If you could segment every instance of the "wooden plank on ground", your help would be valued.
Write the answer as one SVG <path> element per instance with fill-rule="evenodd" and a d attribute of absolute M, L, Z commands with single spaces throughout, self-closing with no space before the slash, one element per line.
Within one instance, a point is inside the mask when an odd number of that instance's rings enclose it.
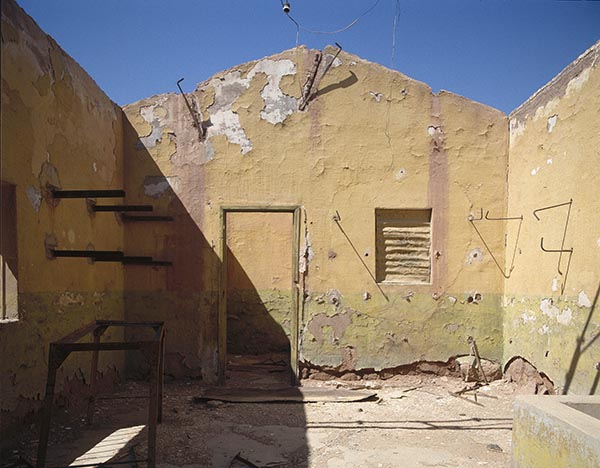
<path fill-rule="evenodd" d="M 236 388 L 217 387 L 204 390 L 201 395 L 192 399 L 196 403 L 200 403 L 212 400 L 235 403 L 262 403 L 285 402 L 311 403 L 316 402 L 359 402 L 372 400 L 376 399 L 377 394 L 373 392 L 351 390 L 345 389 L 288 387 L 276 389 L 244 388 Z"/>

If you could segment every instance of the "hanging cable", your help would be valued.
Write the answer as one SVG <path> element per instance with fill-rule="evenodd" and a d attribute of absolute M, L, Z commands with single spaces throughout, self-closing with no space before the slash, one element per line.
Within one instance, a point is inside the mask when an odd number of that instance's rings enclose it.
<path fill-rule="evenodd" d="M 380 0 L 376 0 L 372 6 L 365 11 L 358 17 L 350 23 L 344 27 L 337 30 L 329 31 L 314 30 L 304 27 L 289 14 L 290 7 L 288 2 L 283 3 L 283 0 L 280 0 L 283 10 L 286 14 L 289 19 L 296 25 L 297 32 L 301 30 L 313 34 L 317 34 L 328 35 L 337 34 L 345 31 L 351 28 L 374 9 L 380 2 Z"/>

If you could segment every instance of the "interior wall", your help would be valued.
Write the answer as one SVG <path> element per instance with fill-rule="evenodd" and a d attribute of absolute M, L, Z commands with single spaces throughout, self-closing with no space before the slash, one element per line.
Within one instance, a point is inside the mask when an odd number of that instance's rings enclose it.
<path fill-rule="evenodd" d="M 222 206 L 302 206 L 300 270 L 301 276 L 300 359 L 312 364 L 356 369 L 393 367 L 422 360 L 446 361 L 451 356 L 468 353 L 467 336 L 474 336 L 484 358 L 502 359 L 502 308 L 503 276 L 485 246 L 489 248 L 503 265 L 504 222 L 479 226 L 483 241 L 468 218 L 484 209 L 496 217 L 506 214 L 507 119 L 501 112 L 445 91 L 434 95 L 426 84 L 342 52 L 324 77 L 317 75 L 317 84 L 305 111 L 297 111 L 303 85 L 313 66 L 316 51 L 298 48 L 223 72 L 201 84 L 187 96 L 194 110 L 191 116 L 182 96 L 170 93 L 149 98 L 124 107 L 132 132 L 126 144 L 128 190 L 147 200 L 152 197 L 170 213 L 181 213 L 190 231 L 184 239 L 177 221 L 165 229 L 172 234 L 153 234 L 160 228 L 154 226 L 134 239 L 137 245 L 154 243 L 156 252 L 165 247 L 176 260 L 170 269 L 128 278 L 128 314 L 137 318 L 165 318 L 178 339 L 168 341 L 171 353 L 188 365 L 195 364 L 205 378 L 216 377 L 219 257 L 222 238 L 220 212 Z M 423 285 L 386 285 L 375 283 L 375 208 L 432 208 L 432 283 Z M 321 70 L 333 57 L 334 49 L 327 49 Z M 191 331 L 188 318 L 199 325 Z"/>
<path fill-rule="evenodd" d="M 504 361 L 516 356 L 522 356 L 551 378 L 557 386 L 575 393 L 599 393 L 598 383 L 600 355 L 600 317 L 597 304 L 600 281 L 600 206 L 597 183 L 599 175 L 600 135 L 598 129 L 600 102 L 600 43 L 595 44 L 510 115 L 509 185 L 508 214 L 524 216 L 513 273 L 506 283 Z M 534 210 L 567 203 L 572 200 L 568 222 L 569 204 L 537 212 L 534 217 Z M 515 240 L 516 233 L 514 224 L 509 231 L 509 244 Z M 541 239 L 546 250 L 568 250 L 562 253 L 542 251 Z"/>
<path fill-rule="evenodd" d="M 2 181 L 14 185 L 16 195 L 16 230 L 18 234 L 18 319 L 0 321 L 0 418 L 3 432 L 27 413 L 37 408 L 44 393 L 47 365 L 48 343 L 69 333 L 94 319 L 123 319 L 123 270 L 121 264 L 109 263 L 90 264 L 85 259 L 51 259 L 47 257 L 46 245 L 55 245 L 57 249 L 75 249 L 120 250 L 123 246 L 122 228 L 112 214 L 89 215 L 85 200 L 53 200 L 49 195 L 49 186 L 65 189 L 122 189 L 122 113 L 85 72 L 11 0 L 3 0 L 1 25 L 2 81 L 1 112 L 2 130 L 1 147 Z M 67 393 L 77 387 L 68 383 L 89 378 L 90 356 L 70 356 L 58 373 L 58 388 Z M 105 376 L 115 374 L 122 368 L 122 356 L 114 354 L 101 355 L 100 368 Z"/>

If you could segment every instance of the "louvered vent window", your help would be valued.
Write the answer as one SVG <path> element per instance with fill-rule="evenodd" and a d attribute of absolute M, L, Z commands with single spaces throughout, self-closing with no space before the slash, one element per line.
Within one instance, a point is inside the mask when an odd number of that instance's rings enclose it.
<path fill-rule="evenodd" d="M 427 284 L 431 282 L 431 209 L 376 209 L 376 274 L 378 282 L 387 283 L 412 284 Z"/>

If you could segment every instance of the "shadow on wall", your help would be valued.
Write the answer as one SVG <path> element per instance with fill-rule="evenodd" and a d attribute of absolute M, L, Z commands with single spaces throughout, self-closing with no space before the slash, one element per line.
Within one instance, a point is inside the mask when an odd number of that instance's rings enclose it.
<path fill-rule="evenodd" d="M 592 304 L 587 318 L 580 335 L 578 336 L 570 365 L 565 377 L 565 383 L 563 393 L 567 394 L 576 372 L 581 357 L 585 352 L 589 350 L 600 337 L 600 330 L 594 335 L 586 338 L 586 335 L 597 306 L 600 293 L 600 285 L 599 285 Z M 589 394 L 592 395 L 597 392 L 600 379 L 600 360 L 596 365 L 596 374 L 594 380 L 590 389 Z"/>
<path fill-rule="evenodd" d="M 262 355 L 271 353 L 280 354 L 287 354 L 289 360 L 290 346 L 290 337 L 279 322 L 271 315 L 271 311 L 266 305 L 259 292 L 233 252 L 227 246 L 227 269 L 228 273 L 227 292 L 227 346 L 229 354 L 246 355 Z M 280 294 L 284 307 L 291 309 L 290 293 L 284 295 Z"/>
<path fill-rule="evenodd" d="M 173 262 L 171 266 L 127 265 L 125 272 L 125 319 L 131 321 L 164 321 L 166 333 L 165 373 L 167 377 L 195 379 L 199 396 L 202 387 L 217 384 L 218 311 L 221 264 L 217 251 L 220 239 L 208 240 L 199 228 L 205 203 L 203 173 L 201 165 L 176 166 L 169 162 L 170 173 L 165 175 L 150 153 L 140 142 L 137 133 L 125 116 L 124 123 L 126 204 L 150 204 L 154 206 L 153 215 L 170 216 L 173 221 L 126 221 L 124 249 L 128 256 L 151 256 L 155 259 Z M 237 453 L 252 461 L 252 452 L 258 444 L 265 445 L 264 440 L 253 439 L 253 435 L 262 433 L 260 426 L 269 431 L 280 425 L 282 410 L 294 424 L 295 434 L 293 449 L 275 440 L 267 450 L 295 463 L 284 466 L 308 467 L 308 448 L 306 438 L 306 418 L 302 403 L 292 405 L 263 405 L 260 421 L 254 422 L 253 431 L 247 431 L 233 423 L 226 410 L 211 414 L 213 420 L 223 419 L 224 426 L 230 426 L 230 436 L 215 439 L 211 447 L 212 466 L 221 466 L 225 459 L 231 461 Z M 279 323 L 272 320 L 259 294 L 233 254 L 229 258 L 238 275 L 246 295 L 261 315 L 262 325 L 273 342 L 254 349 L 252 344 L 246 343 L 240 348 L 245 352 L 268 349 L 280 349 L 284 343 L 289 357 L 289 340 Z M 131 354 L 127 360 L 128 375 L 144 375 L 144 359 Z M 237 323 L 239 336 L 231 335 L 229 342 L 235 352 L 241 349 L 234 346 L 235 338 L 240 345 L 247 337 L 242 331 L 247 324 Z M 174 425 L 176 431 L 184 429 L 176 423 L 177 415 L 166 412 L 163 425 Z M 168 451 L 157 454 L 157 462 L 168 462 Z M 190 460 L 178 460 L 185 464 L 197 463 L 190 451 Z M 161 426 L 158 430 L 158 448 L 161 444 Z M 127 339 L 137 339 L 134 331 Z M 169 383 L 164 394 L 169 399 Z"/>

